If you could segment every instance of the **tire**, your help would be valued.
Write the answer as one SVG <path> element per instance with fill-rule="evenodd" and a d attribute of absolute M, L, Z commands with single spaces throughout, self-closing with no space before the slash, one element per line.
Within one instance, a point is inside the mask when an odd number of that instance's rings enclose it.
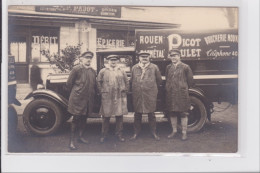
<path fill-rule="evenodd" d="M 50 135 L 56 132 L 60 126 L 62 122 L 62 112 L 58 105 L 55 102 L 48 99 L 43 98 L 41 99 L 36 99 L 29 103 L 26 107 L 24 111 L 23 118 L 23 122 L 27 131 L 34 135 L 43 136 Z"/>
<path fill-rule="evenodd" d="M 190 96 L 191 106 L 189 113 L 188 120 L 188 132 L 198 132 L 204 125 L 207 119 L 207 112 L 205 106 L 201 100 L 196 97 L 192 96 Z"/>

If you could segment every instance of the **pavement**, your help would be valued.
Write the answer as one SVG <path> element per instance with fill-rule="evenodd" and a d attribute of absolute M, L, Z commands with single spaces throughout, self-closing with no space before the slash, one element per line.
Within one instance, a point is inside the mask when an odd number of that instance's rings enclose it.
<path fill-rule="evenodd" d="M 215 108 L 216 112 L 212 113 L 212 122 L 206 122 L 203 128 L 198 133 L 188 133 L 188 141 L 181 141 L 181 135 L 179 132 L 174 139 L 167 139 L 167 135 L 171 132 L 171 128 L 166 118 L 163 118 L 163 114 L 157 113 L 157 128 L 158 134 L 162 139 L 159 141 L 155 141 L 150 134 L 149 125 L 147 116 L 143 117 L 142 131 L 139 137 L 136 141 L 131 141 L 129 140 L 133 133 L 133 113 L 130 113 L 124 117 L 124 135 L 126 139 L 126 142 L 122 143 L 117 140 L 114 134 L 115 126 L 115 120 L 113 117 L 111 120 L 109 139 L 105 144 L 101 144 L 99 140 L 101 132 L 101 118 L 88 118 L 86 132 L 83 136 L 91 142 L 87 145 L 78 143 L 75 144 L 80 148 L 75 151 L 70 151 L 68 147 L 70 131 L 69 133 L 70 126 L 69 122 L 64 123 L 58 132 L 52 135 L 43 137 L 31 135 L 31 134 L 27 132 L 24 126 L 22 118 L 23 109 L 32 100 L 24 100 L 20 99 L 22 106 L 16 107 L 18 114 L 18 121 L 17 134 L 8 140 L 8 151 L 12 153 L 33 153 L 52 152 L 56 153 L 65 152 L 102 153 L 113 152 L 126 153 L 124 152 L 157 153 L 171 152 L 178 153 L 236 153 L 238 149 L 238 105 L 229 105 L 229 103 L 215 104 Z M 21 97 L 29 93 L 18 93 Z"/>

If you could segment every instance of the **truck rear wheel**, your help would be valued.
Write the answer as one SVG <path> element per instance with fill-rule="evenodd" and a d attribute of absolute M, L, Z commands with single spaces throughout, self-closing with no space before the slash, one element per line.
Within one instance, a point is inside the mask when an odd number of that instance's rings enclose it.
<path fill-rule="evenodd" d="M 207 112 L 205 106 L 201 100 L 196 97 L 192 96 L 190 96 L 191 106 L 189 113 L 188 122 L 188 132 L 198 132 L 204 125 L 207 119 Z"/>
<path fill-rule="evenodd" d="M 52 134 L 57 131 L 57 130 L 60 126 L 62 121 L 62 112 L 59 107 L 56 103 L 48 99 L 43 98 L 41 99 L 36 99 L 29 103 L 26 107 L 24 111 L 23 117 L 23 121 L 26 129 L 32 134 L 42 136 L 48 135 Z"/>

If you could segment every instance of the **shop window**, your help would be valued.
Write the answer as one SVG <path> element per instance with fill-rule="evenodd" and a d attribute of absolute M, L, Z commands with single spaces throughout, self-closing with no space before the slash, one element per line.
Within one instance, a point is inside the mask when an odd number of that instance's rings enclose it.
<path fill-rule="evenodd" d="M 43 50 L 49 50 L 51 55 L 56 54 L 59 52 L 59 32 L 56 30 L 45 30 L 43 31 L 36 31 L 32 32 L 32 39 L 31 50 L 32 60 L 34 59 L 38 59 L 39 62 L 49 62 L 49 61 L 46 56 L 42 55 L 41 52 Z"/>
<path fill-rule="evenodd" d="M 12 38 L 12 39 L 9 46 L 10 46 L 10 54 L 14 56 L 15 58 L 15 62 L 26 62 L 26 49 L 27 51 L 26 42 L 26 38 L 24 37 L 14 37 L 16 38 Z"/>

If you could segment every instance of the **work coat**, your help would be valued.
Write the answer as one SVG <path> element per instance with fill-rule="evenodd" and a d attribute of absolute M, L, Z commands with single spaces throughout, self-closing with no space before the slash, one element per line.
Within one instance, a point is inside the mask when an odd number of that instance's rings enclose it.
<path fill-rule="evenodd" d="M 73 115 L 86 115 L 86 113 L 91 114 L 92 112 L 94 99 L 95 95 L 96 85 L 96 73 L 93 68 L 89 67 L 87 69 L 84 65 L 80 64 L 80 65 L 75 66 L 70 73 L 67 83 L 68 88 L 71 89 L 68 106 L 68 112 L 72 114 Z"/>
<path fill-rule="evenodd" d="M 129 87 L 129 82 L 126 74 L 122 69 L 115 67 L 117 68 L 103 68 L 99 73 L 97 79 L 97 84 L 99 91 L 101 94 L 101 103 L 100 114 L 105 117 L 110 117 L 113 115 L 117 116 L 124 115 L 128 114 L 127 103 L 127 94 Z"/>
<path fill-rule="evenodd" d="M 188 65 L 181 62 L 176 65 L 172 64 L 168 65 L 166 68 L 166 86 L 165 84 L 166 92 L 166 103 L 167 111 L 171 111 L 182 112 L 188 111 L 190 108 L 190 101 L 188 89 L 193 85 L 193 75 L 192 71 Z"/>
<path fill-rule="evenodd" d="M 134 65 L 132 69 L 131 82 L 132 80 L 132 91 L 133 103 L 134 111 L 138 113 L 151 113 L 155 111 L 156 110 L 156 106 L 158 90 L 158 86 L 161 85 L 162 81 L 161 74 L 156 64 L 150 63 L 148 66 L 143 69 L 139 64 Z"/>

